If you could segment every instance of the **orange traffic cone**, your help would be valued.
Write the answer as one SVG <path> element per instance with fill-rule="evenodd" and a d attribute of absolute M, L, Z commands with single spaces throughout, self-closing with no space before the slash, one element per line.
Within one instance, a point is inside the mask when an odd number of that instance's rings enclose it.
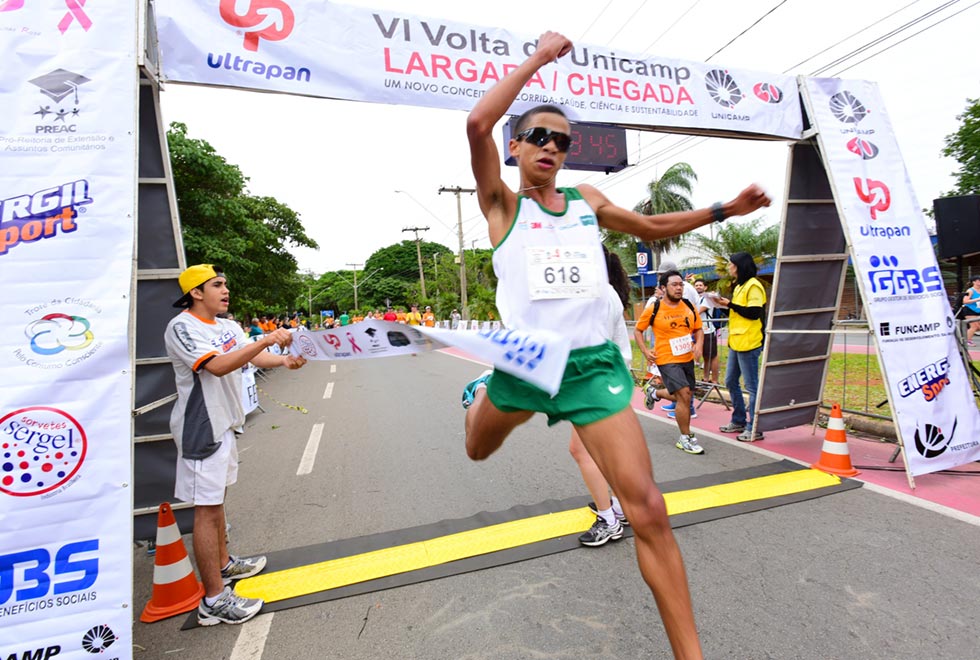
<path fill-rule="evenodd" d="M 196 578 L 169 503 L 164 502 L 160 506 L 158 517 L 158 524 L 152 596 L 140 616 L 141 621 L 148 623 L 157 621 L 195 609 L 205 592 L 203 585 Z"/>
<path fill-rule="evenodd" d="M 821 456 L 818 462 L 812 465 L 812 468 L 844 477 L 852 477 L 861 473 L 852 466 L 847 445 L 845 428 L 841 411 L 839 404 L 834 404 L 829 419 Z"/>

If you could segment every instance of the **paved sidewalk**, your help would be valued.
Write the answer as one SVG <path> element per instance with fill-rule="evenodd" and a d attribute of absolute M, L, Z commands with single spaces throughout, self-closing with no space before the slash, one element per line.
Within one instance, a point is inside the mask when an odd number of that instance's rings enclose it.
<path fill-rule="evenodd" d="M 973 463 L 951 471 L 915 477 L 915 490 L 909 487 L 901 455 L 892 464 L 889 460 L 897 448 L 895 444 L 848 434 L 848 446 L 852 465 L 862 472 L 855 478 L 875 489 L 930 508 L 938 504 L 945 513 L 980 526 L 980 464 Z M 703 441 L 708 438 L 767 454 L 775 458 L 788 458 L 806 465 L 816 463 L 820 457 L 825 431 L 820 427 L 800 426 L 766 433 L 763 441 L 748 443 L 737 442 L 734 434 L 721 434 L 718 429 L 730 421 L 730 414 L 722 404 L 708 401 L 701 405 L 691 427 L 709 453 L 712 443 Z M 632 404 L 636 412 L 674 426 L 675 421 L 659 408 L 666 402 L 658 402 L 655 411 L 648 411 L 644 406 L 642 393 L 638 388 L 634 393 Z"/>

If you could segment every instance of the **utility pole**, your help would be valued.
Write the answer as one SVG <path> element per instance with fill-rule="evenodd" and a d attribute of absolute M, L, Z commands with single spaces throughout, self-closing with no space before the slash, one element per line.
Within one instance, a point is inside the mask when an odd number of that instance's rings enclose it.
<path fill-rule="evenodd" d="M 358 309 L 358 305 L 357 292 L 358 288 L 357 281 L 357 268 L 363 266 L 364 264 L 347 263 L 346 265 L 353 267 L 353 279 L 354 305 L 354 310 Z"/>
<path fill-rule="evenodd" d="M 461 312 L 463 320 L 468 320 L 469 316 L 467 296 L 467 287 L 464 248 L 461 205 L 461 193 L 475 193 L 476 189 L 468 189 L 457 186 L 453 187 L 441 186 L 438 191 L 440 195 L 444 192 L 455 194 L 457 203 L 459 252 L 460 272 L 461 300 Z"/>
<path fill-rule="evenodd" d="M 420 249 L 420 240 L 418 234 L 419 231 L 428 231 L 430 227 L 414 227 L 410 228 L 404 228 L 402 232 L 414 232 L 416 245 L 421 288 L 421 295 L 423 299 L 427 299 L 422 260 Z"/>

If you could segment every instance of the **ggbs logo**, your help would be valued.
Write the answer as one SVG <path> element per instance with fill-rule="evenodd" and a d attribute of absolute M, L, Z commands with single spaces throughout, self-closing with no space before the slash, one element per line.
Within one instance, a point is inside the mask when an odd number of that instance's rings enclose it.
<path fill-rule="evenodd" d="M 51 238 L 61 233 L 69 233 L 77 230 L 76 217 L 84 211 L 84 206 L 94 201 L 89 195 L 89 183 L 83 179 L 40 190 L 31 194 L 25 194 L 0 200 L 0 256 L 6 254 L 11 248 L 23 243 L 29 243 L 44 238 Z"/>

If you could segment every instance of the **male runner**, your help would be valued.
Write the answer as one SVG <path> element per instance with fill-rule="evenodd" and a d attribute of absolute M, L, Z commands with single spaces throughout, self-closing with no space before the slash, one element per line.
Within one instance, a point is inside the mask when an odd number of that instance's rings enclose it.
<path fill-rule="evenodd" d="M 468 116 L 467 131 L 479 205 L 487 220 L 498 284 L 496 302 L 506 327 L 527 330 L 538 328 L 560 331 L 570 338 L 572 350 L 559 393 L 555 397 L 508 374 L 497 372 L 483 376 L 466 388 L 466 452 L 472 460 L 483 460 L 499 448 L 511 431 L 538 411 L 547 413 L 551 424 L 568 419 L 572 424 L 622 504 L 634 528 L 639 567 L 654 595 L 676 658 L 702 657 L 683 562 L 668 520 L 664 501 L 652 478 L 652 467 L 639 422 L 629 405 L 634 383 L 615 345 L 605 339 L 602 290 L 608 283 L 597 226 L 649 240 L 677 235 L 726 217 L 748 213 L 770 202 L 761 189 L 750 185 L 733 201 L 707 209 L 648 217 L 615 206 L 592 185 L 558 189 L 554 182 L 570 147 L 570 124 L 557 106 L 538 106 L 521 115 L 507 149 L 518 162 L 521 188 L 515 192 L 502 181 L 498 149 L 493 138 L 494 127 L 538 70 L 572 50 L 572 43 L 562 35 L 548 31 L 539 38 L 536 51 L 482 97 Z M 574 284 L 564 298 L 549 298 L 556 276 Z"/>
<path fill-rule="evenodd" d="M 260 368 L 286 367 L 294 370 L 305 365 L 305 358 L 266 352 L 267 347 L 289 345 L 292 333 L 282 327 L 249 342 L 238 323 L 217 316 L 228 311 L 229 292 L 224 275 L 212 264 L 190 266 L 178 277 L 183 294 L 173 305 L 184 310 L 169 322 L 165 334 L 166 351 L 174 367 L 178 398 L 172 411 L 170 426 L 177 448 L 175 495 L 178 499 L 194 504 L 193 545 L 196 561 L 206 593 L 198 608 L 198 623 L 204 627 L 221 623 L 240 624 L 256 616 L 263 605 L 263 600 L 240 597 L 228 586 L 232 581 L 258 574 L 266 565 L 266 557 L 236 557 L 229 555 L 226 543 L 224 501 L 226 488 L 237 481 L 238 461 L 236 435 L 242 432 L 245 416 L 242 406 L 242 367 L 250 362 Z"/>
<path fill-rule="evenodd" d="M 692 393 L 696 385 L 694 362 L 701 357 L 703 341 L 702 323 L 696 308 L 683 296 L 685 283 L 679 271 L 674 270 L 661 274 L 659 283 L 665 292 L 663 299 L 647 307 L 638 319 L 634 332 L 637 344 L 648 363 L 656 364 L 661 374 L 664 387 L 660 389 L 649 388 L 647 392 L 647 407 L 651 408 L 656 400 L 662 398 L 676 403 L 675 416 L 680 434 L 676 447 L 690 454 L 704 454 L 704 450 L 690 431 Z M 651 326 L 654 338 L 654 351 L 648 348 L 643 338 L 643 331 Z"/>

